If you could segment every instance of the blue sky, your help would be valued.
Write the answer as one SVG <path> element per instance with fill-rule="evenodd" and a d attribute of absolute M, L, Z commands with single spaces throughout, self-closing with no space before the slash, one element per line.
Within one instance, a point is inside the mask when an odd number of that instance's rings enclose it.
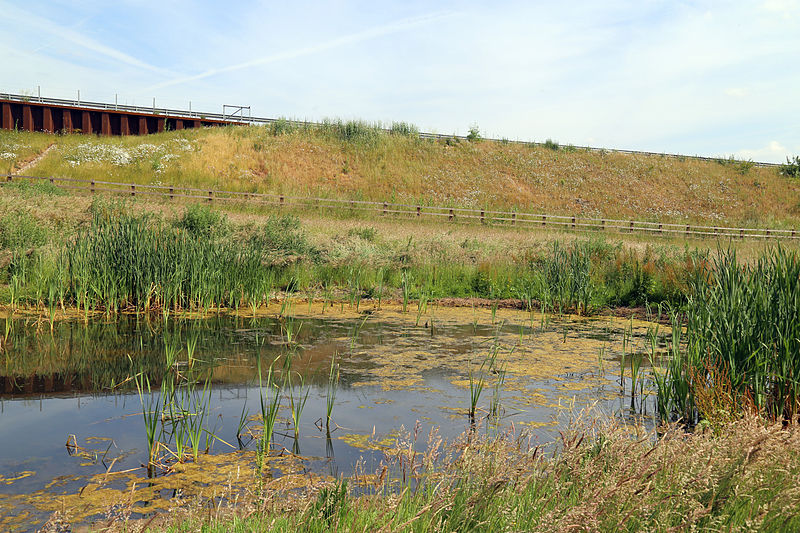
<path fill-rule="evenodd" d="M 34 93 L 39 85 L 44 96 L 73 97 L 80 88 L 82 99 L 125 103 L 163 106 L 220 112 L 222 104 L 251 105 L 253 115 L 317 120 L 325 117 L 358 118 L 373 121 L 409 121 L 426 131 L 465 134 L 474 123 L 487 136 L 543 141 L 549 137 L 562 143 L 716 156 L 736 156 L 777 163 L 800 153 L 800 0 L 767 0 L 733 2 L 627 1 L 516 2 L 422 1 L 245 2 L 117 0 L 0 1 L 0 92 Z"/>

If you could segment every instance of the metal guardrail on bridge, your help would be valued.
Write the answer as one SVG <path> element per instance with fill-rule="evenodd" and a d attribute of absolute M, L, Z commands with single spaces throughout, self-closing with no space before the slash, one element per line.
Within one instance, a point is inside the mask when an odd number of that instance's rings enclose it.
<path fill-rule="evenodd" d="M 316 127 L 322 124 L 315 122 L 260 117 L 244 116 L 240 113 L 234 114 L 202 112 L 163 108 L 126 105 L 67 99 L 61 99 L 5 93 L 0 93 L 0 100 L 6 100 L 24 103 L 35 103 L 58 106 L 73 106 L 82 108 L 129 113 L 149 114 L 174 118 L 212 120 L 243 124 L 260 125 L 267 125 L 283 120 L 293 125 Z M 605 152 L 677 158 L 683 158 L 707 161 L 719 161 L 721 158 L 694 155 L 693 156 L 669 153 L 618 149 L 610 149 L 586 146 L 565 145 L 571 149 L 584 150 L 596 152 Z M 419 137 L 424 139 L 441 140 L 456 139 L 462 141 L 469 141 L 467 136 L 441 134 L 420 132 Z M 483 138 L 489 141 L 528 145 L 545 146 L 547 143 L 491 138 Z M 753 165 L 761 167 L 779 167 L 781 164 L 764 162 L 752 162 Z M 243 106 L 231 106 L 240 109 L 250 109 Z"/>

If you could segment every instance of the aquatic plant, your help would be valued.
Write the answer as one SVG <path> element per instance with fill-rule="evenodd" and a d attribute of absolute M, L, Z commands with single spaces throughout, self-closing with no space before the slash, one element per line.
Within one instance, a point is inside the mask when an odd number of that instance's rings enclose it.
<path fill-rule="evenodd" d="M 732 392 L 742 401 L 737 410 L 749 405 L 773 419 L 792 420 L 800 411 L 800 319 L 800 260 L 796 252 L 776 247 L 761 256 L 755 264 L 740 264 L 733 250 L 721 250 L 712 263 L 695 260 L 689 282 L 688 304 L 683 314 L 672 313 L 673 340 L 671 354 L 661 374 L 656 377 L 659 397 L 658 402 L 661 418 L 679 417 L 686 423 L 693 424 L 714 414 L 701 412 L 696 400 L 696 392 L 726 386 L 726 382 L 714 383 L 718 379 L 729 380 Z"/>
<path fill-rule="evenodd" d="M 191 411 L 185 418 L 187 425 L 186 431 L 191 445 L 192 454 L 194 461 L 197 461 L 201 442 L 204 434 L 209 435 L 213 438 L 213 432 L 209 432 L 205 426 L 206 418 L 210 409 L 211 395 L 210 381 L 207 377 L 204 382 L 202 389 L 198 392 L 195 387 L 196 383 L 192 381 L 187 388 L 187 393 L 191 401 Z M 208 445 L 205 450 L 208 452 Z"/>
<path fill-rule="evenodd" d="M 471 427 L 475 427 L 477 406 L 486 383 L 487 377 L 487 373 L 493 369 L 497 354 L 497 342 L 495 346 L 490 354 L 487 355 L 481 363 L 477 373 L 473 371 L 471 363 L 468 373 L 469 387 L 470 396 L 469 397 L 469 406 L 468 415 Z"/>
<path fill-rule="evenodd" d="M 155 462 L 156 446 L 159 439 L 157 432 L 161 415 L 161 398 L 158 394 L 153 395 L 148 377 L 140 374 L 134 376 L 141 405 L 142 405 L 142 412 L 145 429 L 148 454 L 148 463 L 147 465 L 148 475 L 152 475 Z"/>
<path fill-rule="evenodd" d="M 261 357 L 258 357 L 257 366 L 259 385 L 260 417 L 262 424 L 262 433 L 257 446 L 257 460 L 260 471 L 263 464 L 263 460 L 270 452 L 273 435 L 276 422 L 280 407 L 281 393 L 281 388 L 273 379 L 273 368 L 275 361 L 270 364 L 265 381 L 262 378 Z"/>

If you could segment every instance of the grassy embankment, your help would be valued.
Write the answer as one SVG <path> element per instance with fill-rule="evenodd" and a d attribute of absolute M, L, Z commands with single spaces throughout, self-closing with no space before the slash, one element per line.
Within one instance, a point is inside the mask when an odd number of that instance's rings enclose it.
<path fill-rule="evenodd" d="M 8 154 L 3 162 L 9 169 L 15 161 L 29 158 L 31 152 L 54 141 L 57 146 L 28 172 L 35 175 L 96 179 L 142 184 L 166 184 L 239 191 L 281 193 L 291 195 L 328 197 L 537 212 L 552 214 L 747 226 L 796 226 L 800 218 L 800 187 L 797 182 L 779 174 L 776 168 L 757 168 L 747 162 L 724 159 L 710 161 L 577 150 L 551 143 L 549 147 L 495 142 L 452 142 L 421 140 L 413 134 L 413 128 L 396 128 L 397 134 L 388 134 L 364 123 L 331 123 L 318 129 L 298 129 L 283 121 L 270 127 L 186 130 L 142 137 L 110 138 L 0 132 L 0 151 Z"/>
<path fill-rule="evenodd" d="M 728 160 L 719 163 L 485 142 L 431 142 L 414 137 L 412 127 L 391 135 L 360 123 L 333 123 L 315 130 L 293 128 L 286 122 L 267 128 L 239 128 L 173 132 L 142 138 L 107 138 L 1 133 L 4 146 L 56 142 L 56 146 L 29 173 L 149 183 L 168 183 L 234 189 L 500 208 L 714 223 L 795 224 L 797 184 L 773 170 Z M 256 207 L 228 206 L 230 225 L 208 210 L 196 209 L 196 215 L 219 229 L 189 241 L 192 230 L 177 237 L 182 223 L 167 201 L 136 201 L 127 209 L 151 211 L 163 220 L 145 223 L 150 241 L 179 242 L 171 252 L 185 258 L 198 252 L 208 264 L 230 264 L 232 253 L 249 253 L 269 269 L 259 272 L 260 295 L 256 299 L 254 286 L 196 286 L 170 289 L 174 295 L 155 294 L 155 308 L 168 299 L 174 308 L 184 308 L 190 299 L 198 306 L 197 290 L 218 291 L 206 304 L 220 306 L 252 305 L 268 299 L 268 288 L 308 291 L 315 294 L 345 289 L 350 298 L 366 296 L 409 298 L 465 297 L 535 299 L 550 307 L 587 312 L 605 307 L 684 301 L 690 258 L 718 245 L 713 241 L 692 241 L 689 249 L 680 238 L 633 237 L 582 239 L 562 232 L 535 232 L 505 228 L 451 227 L 414 221 L 388 222 L 376 216 L 300 212 L 307 232 L 300 231 L 296 221 L 278 218 L 265 225 Z M 1 298 L 42 305 L 51 285 L 63 306 L 65 261 L 58 261 L 66 241 L 93 224 L 89 200 L 80 196 L 65 196 L 47 184 L 14 184 L 5 187 L 1 195 L 0 262 L 6 272 Z M 150 307 L 146 294 L 120 294 L 121 287 L 94 290 L 93 307 Z M 762 243 L 738 243 L 748 257 L 758 256 Z M 156 292 L 166 291 L 166 281 L 147 275 Z M 78 305 L 78 289 L 72 287 L 67 303 Z M 127 242 L 127 249 L 143 249 L 148 244 Z M 179 295 L 177 307 L 175 289 L 194 292 Z M 90 284 L 100 288 L 109 279 Z"/>
<path fill-rule="evenodd" d="M 309 234 L 291 215 L 261 219 L 248 210 L 231 210 L 229 220 L 207 208 L 191 207 L 177 216 L 165 202 L 135 202 L 156 216 L 129 216 L 131 208 L 59 196 L 60 192 L 46 184 L 35 187 L 16 185 L 3 190 L 2 241 L 7 303 L 55 310 L 66 305 L 109 313 L 128 307 L 142 312 L 266 305 L 272 291 L 303 292 L 320 298 L 345 297 L 355 306 L 364 297 L 427 298 L 461 296 L 516 298 L 531 305 L 535 300 L 553 309 L 590 312 L 601 307 L 664 301 L 685 311 L 684 343 L 675 343 L 670 359 L 655 379 L 663 418 L 679 415 L 689 423 L 704 421 L 714 432 L 663 438 L 653 446 L 611 429 L 567 440 L 556 456 L 546 459 L 501 441 L 459 450 L 459 460 L 437 466 L 417 489 L 358 499 L 332 487 L 289 513 L 266 506 L 244 521 L 215 521 L 216 529 L 266 527 L 293 529 L 300 525 L 366 530 L 378 525 L 410 530 L 447 529 L 652 529 L 676 527 L 792 529 L 796 527 L 798 461 L 795 426 L 765 428 L 765 419 L 791 422 L 798 411 L 798 256 L 793 252 L 767 250 L 760 244 L 737 245 L 752 264 L 745 269 L 725 252 L 707 252 L 708 242 L 682 248 L 676 240 L 628 239 L 626 243 L 559 235 L 557 239 L 510 228 L 442 227 L 414 222 L 397 228 L 378 219 L 304 217 Z M 38 170 L 72 160 L 76 170 L 131 172 L 123 181 L 152 182 L 178 161 L 180 173 L 205 158 L 188 180 L 220 179 L 217 171 L 202 173 L 210 159 L 235 149 L 225 182 L 201 182 L 205 186 L 387 199 L 368 194 L 395 194 L 394 199 L 514 208 L 484 174 L 477 197 L 436 196 L 436 189 L 406 175 L 379 182 L 376 161 L 407 160 L 429 171 L 451 156 L 449 183 L 458 183 L 458 169 L 521 154 L 522 150 L 573 162 L 619 158 L 641 172 L 641 158 L 483 143 L 444 145 L 401 136 L 343 140 L 324 132 L 248 130 L 228 130 L 164 135 L 161 143 L 190 146 L 188 158 L 149 159 L 152 175 L 140 171 L 146 158 L 116 166 L 47 156 Z M 662 196 L 636 171 L 624 199 L 595 190 L 597 215 L 635 216 L 631 198 L 654 200 L 644 217 L 658 217 L 659 199 L 686 198 L 668 184 L 684 178 L 685 189 L 704 191 L 680 211 L 660 211 L 666 219 L 761 224 L 796 224 L 797 187 L 772 170 L 748 168 L 740 163 L 717 164 L 663 159 L 672 166 Z M 347 161 L 346 176 L 359 164 L 358 179 L 331 181 L 260 181 L 251 164 L 238 162 L 275 148 L 270 164 L 299 148 L 315 152 L 328 142 Z M 56 154 L 90 150 L 87 145 L 108 146 L 142 143 L 131 139 L 93 140 L 65 137 Z M 568 178 L 566 173 L 550 191 L 553 211 L 571 214 L 576 208 L 556 193 Z M 600 174 L 608 181 L 622 170 L 618 163 Z M 567 196 L 589 183 L 598 162 Z M 73 205 L 70 214 L 48 211 L 46 206 Z M 761 414 L 761 420 L 742 418 L 742 406 Z M 404 193 L 385 188 L 389 182 L 405 186 Z M 715 179 L 704 183 L 697 175 L 707 171 Z M 322 161 L 339 161 L 328 153 Z"/>

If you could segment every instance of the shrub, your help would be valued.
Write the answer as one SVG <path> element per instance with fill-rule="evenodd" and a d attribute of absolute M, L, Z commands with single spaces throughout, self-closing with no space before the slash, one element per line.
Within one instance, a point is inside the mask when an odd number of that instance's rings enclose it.
<path fill-rule="evenodd" d="M 208 238 L 221 236 L 227 233 L 228 228 L 227 217 L 203 204 L 192 204 L 186 208 L 181 218 L 176 223 L 177 227 L 184 229 L 197 238 L 204 237 Z"/>
<path fill-rule="evenodd" d="M 470 128 L 467 136 L 467 140 L 471 142 L 477 142 L 482 139 L 479 128 L 477 124 L 473 124 Z"/>
<path fill-rule="evenodd" d="M 795 178 L 800 178 L 800 156 L 796 156 L 792 159 L 787 157 L 787 163 L 780 166 L 780 174 L 788 177 Z"/>
<path fill-rule="evenodd" d="M 555 151 L 559 150 L 560 146 L 559 146 L 558 142 L 552 140 L 552 139 L 548 138 L 544 143 L 544 147 Z"/>

